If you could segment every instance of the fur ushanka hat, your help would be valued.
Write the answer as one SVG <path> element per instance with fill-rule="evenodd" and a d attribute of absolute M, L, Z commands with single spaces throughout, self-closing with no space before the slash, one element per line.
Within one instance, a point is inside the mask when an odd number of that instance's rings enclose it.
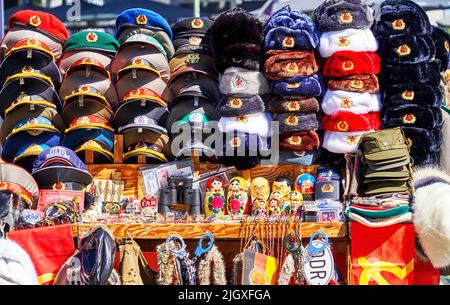
<path fill-rule="evenodd" d="M 271 81 L 271 87 L 272 93 L 277 95 L 284 96 L 309 96 L 320 97 L 325 93 L 326 89 L 323 78 L 322 74 L 319 72 L 313 75 L 305 77 L 303 76 L 298 76 L 275 81 Z"/>
<path fill-rule="evenodd" d="M 316 62 L 315 56 L 313 51 L 295 51 L 273 50 L 269 50 L 266 54 L 267 61 L 266 59 L 264 66 L 264 70 L 266 78 L 272 80 L 279 80 L 290 77 L 299 76 L 309 76 L 318 72 L 319 68 Z"/>
<path fill-rule="evenodd" d="M 289 97 L 277 96 L 272 97 L 267 104 L 267 111 L 273 113 L 298 112 L 317 112 L 321 109 L 318 101 L 315 97 L 309 97 L 293 96 Z"/>
<path fill-rule="evenodd" d="M 318 46 L 320 34 L 315 24 L 307 15 L 300 11 L 296 10 L 291 10 L 289 6 L 286 6 L 273 14 L 266 23 L 264 29 L 264 50 L 313 50 Z"/>
<path fill-rule="evenodd" d="M 393 128 L 399 126 L 406 126 L 422 128 L 429 130 L 440 127 L 442 123 L 442 113 L 440 108 L 436 108 L 424 107 L 418 105 L 410 104 L 404 104 L 398 106 L 386 108 L 383 109 L 382 120 L 382 124 L 383 128 Z"/>
<path fill-rule="evenodd" d="M 279 146 L 281 150 L 296 151 L 309 151 L 313 150 L 318 149 L 320 145 L 320 141 L 319 136 L 316 131 L 310 130 L 311 131 L 290 132 L 284 134 L 280 136 L 280 141 Z"/>
<path fill-rule="evenodd" d="M 434 42 L 431 36 L 427 34 L 421 35 L 402 34 L 402 35 L 391 36 L 380 43 L 380 57 L 383 58 L 383 63 L 396 65 L 415 64 L 427 62 L 435 58 L 436 54 L 436 50 Z"/>
<path fill-rule="evenodd" d="M 379 80 L 380 79 L 382 83 L 387 85 L 395 83 L 425 83 L 434 86 L 438 86 L 441 80 L 440 71 L 441 64 L 440 60 L 436 59 L 435 60 L 412 65 L 405 65 L 401 66 L 397 65 L 386 64 L 382 66 L 382 69 Z"/>
<path fill-rule="evenodd" d="M 408 146 L 410 150 L 410 154 L 413 158 L 417 155 L 429 154 L 436 152 L 440 149 L 442 142 L 442 133 L 441 128 L 436 128 L 432 130 L 427 130 L 422 128 L 412 127 L 407 127 L 403 126 L 402 129 L 405 135 Z"/>
<path fill-rule="evenodd" d="M 443 90 L 441 86 L 431 86 L 427 84 L 415 83 L 402 83 L 391 85 L 384 90 L 383 95 L 382 104 L 386 107 L 398 106 L 406 104 L 414 104 L 421 105 L 425 107 L 438 107 L 442 104 L 443 98 Z"/>
<path fill-rule="evenodd" d="M 435 26 L 433 26 L 433 30 L 432 37 L 433 38 L 436 49 L 436 58 L 437 58 L 442 61 L 441 62 L 441 71 L 445 71 L 449 68 L 450 50 L 450 36 L 447 32 L 440 28 Z"/>
<path fill-rule="evenodd" d="M 382 2 L 375 12 L 375 18 L 376 20 L 373 27 L 373 30 L 376 36 L 382 38 L 386 38 L 392 35 L 405 34 L 415 35 L 430 34 L 432 33 L 432 28 L 428 16 L 421 6 L 409 0 L 387 0 Z"/>
<path fill-rule="evenodd" d="M 353 75 L 340 78 L 332 78 L 328 80 L 328 90 L 338 90 L 359 93 L 372 93 L 370 94 L 378 93 L 380 90 L 378 77 L 373 74 L 360 74 L 356 75 Z"/>
<path fill-rule="evenodd" d="M 372 9 L 367 5 L 365 0 L 326 0 L 314 10 L 313 15 L 314 20 L 322 32 L 335 31 L 351 28 L 363 29 L 364 28 L 370 28 L 374 21 Z"/>
<path fill-rule="evenodd" d="M 211 46 L 214 57 L 216 61 L 216 69 L 221 73 L 230 66 L 241 67 L 252 70 L 259 70 L 261 59 L 261 45 L 263 38 L 263 27 L 259 19 L 240 8 L 235 8 L 221 13 L 215 20 L 211 28 Z"/>
<path fill-rule="evenodd" d="M 316 113 L 310 113 L 292 112 L 290 113 L 277 113 L 273 115 L 273 120 L 279 122 L 279 133 L 283 134 L 291 132 L 303 131 L 314 130 L 318 130 L 320 127 L 319 119 Z"/>
<path fill-rule="evenodd" d="M 366 52 L 344 51 L 339 51 L 334 53 L 331 57 L 326 60 L 322 72 L 325 77 L 342 77 L 351 75 L 370 74 L 379 74 L 381 67 L 381 60 L 379 56 L 376 52 Z"/>
<path fill-rule="evenodd" d="M 235 117 L 245 115 L 249 115 L 264 112 L 265 108 L 264 102 L 260 95 L 253 95 L 255 96 L 243 97 L 227 96 L 223 96 L 220 102 L 217 107 L 218 114 L 222 117 Z"/>

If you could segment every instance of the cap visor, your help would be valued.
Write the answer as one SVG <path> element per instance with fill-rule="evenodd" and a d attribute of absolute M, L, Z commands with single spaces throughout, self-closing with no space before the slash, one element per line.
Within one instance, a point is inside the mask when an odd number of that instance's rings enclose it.
<path fill-rule="evenodd" d="M 90 184 L 93 178 L 89 172 L 79 169 L 73 167 L 65 166 L 49 166 L 44 168 L 37 170 L 31 174 L 37 182 L 42 185 L 52 185 L 55 183 L 60 182 L 64 183 L 69 182 L 73 182 L 81 184 L 86 186 Z"/>

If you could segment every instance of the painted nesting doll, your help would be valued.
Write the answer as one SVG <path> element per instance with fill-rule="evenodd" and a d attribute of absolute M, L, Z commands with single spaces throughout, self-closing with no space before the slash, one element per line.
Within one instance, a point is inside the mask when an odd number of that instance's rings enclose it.
<path fill-rule="evenodd" d="M 208 180 L 206 184 L 206 190 L 204 200 L 204 211 L 206 219 L 212 215 L 221 216 L 225 215 L 225 194 L 224 190 L 225 186 L 225 181 L 217 177 L 213 177 Z"/>
<path fill-rule="evenodd" d="M 298 191 L 293 191 L 290 193 L 290 197 L 292 204 L 292 215 L 296 217 L 300 217 L 301 216 L 302 206 L 303 197 L 301 193 Z"/>
<path fill-rule="evenodd" d="M 227 196 L 227 210 L 230 215 L 236 216 L 243 215 L 248 213 L 248 205 L 249 199 L 248 192 L 249 188 L 247 180 L 241 177 L 233 177 L 229 182 Z"/>
<path fill-rule="evenodd" d="M 256 177 L 258 178 L 253 179 L 250 187 L 251 198 L 251 202 L 252 214 L 255 215 L 255 210 L 263 203 L 259 201 L 264 201 L 264 212 L 265 210 L 265 206 L 269 198 L 270 192 L 270 187 L 269 182 L 266 178 L 260 177 Z"/>
<path fill-rule="evenodd" d="M 291 181 L 287 178 L 283 176 L 279 177 L 272 183 L 272 192 L 280 192 L 282 195 L 282 197 L 288 197 L 291 191 Z"/>
<path fill-rule="evenodd" d="M 280 214 L 280 202 L 278 199 L 274 198 L 270 198 L 267 205 L 267 215 L 270 216 L 279 216 Z"/>
<path fill-rule="evenodd" d="M 292 206 L 292 202 L 290 197 L 288 196 L 284 197 L 283 197 L 280 202 L 280 214 L 283 216 L 288 216 L 291 214 Z"/>
<path fill-rule="evenodd" d="M 267 214 L 267 202 L 265 199 L 261 198 L 256 198 L 253 202 L 252 204 L 253 208 L 252 214 L 255 216 L 260 217 L 265 217 Z"/>

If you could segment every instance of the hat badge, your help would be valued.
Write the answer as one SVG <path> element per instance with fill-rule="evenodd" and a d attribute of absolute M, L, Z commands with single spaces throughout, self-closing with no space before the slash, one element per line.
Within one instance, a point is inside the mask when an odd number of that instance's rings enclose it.
<path fill-rule="evenodd" d="M 34 71 L 34 69 L 30 66 L 24 66 L 21 71 L 23 72 L 21 73 L 33 73 Z"/>
<path fill-rule="evenodd" d="M 202 40 L 202 38 L 196 36 L 192 36 L 188 38 L 189 44 L 192 45 L 193 45 L 197 46 L 201 44 Z"/>
<path fill-rule="evenodd" d="M 300 88 L 301 84 L 299 83 L 289 83 L 288 85 L 287 83 L 287 88 L 290 89 L 295 89 Z"/>
<path fill-rule="evenodd" d="M 26 124 L 26 125 L 31 124 L 36 124 L 37 122 L 38 121 L 34 118 L 29 118 L 29 119 Z"/>
<path fill-rule="evenodd" d="M 93 64 L 94 62 L 95 61 L 91 58 L 84 58 L 81 63 L 84 64 Z"/>
<path fill-rule="evenodd" d="M 34 15 L 30 17 L 28 21 L 28 24 L 35 27 L 39 27 L 40 26 L 42 22 L 40 17 L 36 15 Z"/>
<path fill-rule="evenodd" d="M 146 15 L 142 14 L 141 14 L 136 17 L 136 23 L 140 25 L 146 25 L 148 21 L 148 19 Z"/>
<path fill-rule="evenodd" d="M 201 113 L 195 112 L 194 112 L 189 115 L 189 122 L 194 123 L 201 123 L 203 121 L 203 117 Z"/>
<path fill-rule="evenodd" d="M 296 111 L 300 110 L 300 103 L 297 101 L 289 101 L 287 105 L 288 110 L 291 111 Z"/>
<path fill-rule="evenodd" d="M 363 87 L 363 81 L 359 80 L 352 80 L 351 83 L 351 87 L 355 89 L 362 89 Z"/>
<path fill-rule="evenodd" d="M 334 188 L 331 184 L 324 184 L 321 189 L 321 191 L 325 193 L 329 193 L 333 192 Z"/>
<path fill-rule="evenodd" d="M 416 121 L 416 117 L 412 114 L 407 114 L 403 116 L 403 123 L 408 124 L 414 124 Z"/>
<path fill-rule="evenodd" d="M 97 34 L 93 32 L 89 32 L 86 36 L 85 38 L 87 42 L 95 43 L 98 39 L 98 38 Z"/>
<path fill-rule="evenodd" d="M 65 187 L 64 183 L 61 182 L 57 182 L 53 184 L 52 189 L 55 190 L 64 190 L 65 188 Z"/>
<path fill-rule="evenodd" d="M 350 145 L 355 145 L 357 143 L 358 137 L 356 136 L 349 136 L 346 138 L 346 142 Z"/>
<path fill-rule="evenodd" d="M 411 49 L 408 45 L 404 44 L 402 45 L 397 48 L 397 52 L 400 57 L 401 55 L 401 57 L 410 55 L 411 51 Z"/>
<path fill-rule="evenodd" d="M 191 27 L 194 29 L 198 29 L 203 27 L 204 26 L 204 22 L 200 18 L 197 18 L 193 19 L 191 23 Z"/>
<path fill-rule="evenodd" d="M 406 25 L 403 19 L 397 19 L 392 22 L 392 28 L 395 30 L 401 30 L 405 29 Z"/>
<path fill-rule="evenodd" d="M 236 119 L 237 122 L 243 123 L 245 123 L 243 124 L 248 123 L 248 117 L 244 115 L 240 115 L 242 116 L 237 116 Z"/>
<path fill-rule="evenodd" d="M 347 60 L 342 63 L 342 69 L 345 71 L 353 70 L 354 69 L 354 65 L 353 61 L 349 60 Z"/>
<path fill-rule="evenodd" d="M 186 65 L 187 64 L 195 64 L 199 62 L 200 58 L 200 54 L 198 53 L 189 53 L 185 60 Z"/>
<path fill-rule="evenodd" d="M 80 117 L 76 120 L 76 124 L 82 124 L 89 123 L 89 118 L 86 116 L 82 116 Z"/>
<path fill-rule="evenodd" d="M 294 115 L 290 115 L 285 119 L 285 123 L 290 126 L 294 126 L 298 125 L 298 117 Z"/>
<path fill-rule="evenodd" d="M 141 116 L 137 116 L 135 119 L 135 124 L 147 124 L 149 120 L 146 116 L 140 115 Z"/>
<path fill-rule="evenodd" d="M 146 143 L 142 142 L 140 142 L 135 145 L 135 149 L 140 149 L 147 148 L 147 147 Z"/>
<path fill-rule="evenodd" d="M 241 146 L 241 141 L 239 137 L 238 136 L 234 136 L 232 140 L 231 138 L 230 145 L 230 146 L 234 147 L 238 147 Z"/>
<path fill-rule="evenodd" d="M 340 131 L 346 132 L 349 128 L 348 123 L 345 121 L 340 121 L 336 124 L 336 128 Z"/>
<path fill-rule="evenodd" d="M 89 90 L 89 86 L 85 85 L 84 85 L 80 87 L 79 91 L 84 92 L 88 92 Z"/>
<path fill-rule="evenodd" d="M 298 64 L 294 62 L 291 62 L 287 64 L 285 68 L 287 72 L 292 73 L 298 73 L 299 69 Z"/>
<path fill-rule="evenodd" d="M 16 100 L 18 103 L 22 102 L 26 102 L 31 100 L 31 97 L 28 95 L 24 93 L 21 94 L 21 96 L 20 94 Z"/>
<path fill-rule="evenodd" d="M 352 106 L 352 102 L 350 98 L 345 98 L 341 100 L 340 104 L 342 108 L 351 108 Z"/>
<path fill-rule="evenodd" d="M 282 42 L 282 45 L 287 48 L 293 48 L 295 45 L 295 41 L 293 37 L 289 36 L 288 36 L 284 38 Z"/>
<path fill-rule="evenodd" d="M 339 15 L 339 23 L 342 24 L 349 24 L 353 22 L 353 16 L 348 12 L 344 12 Z"/>
<path fill-rule="evenodd" d="M 88 141 L 83 144 L 80 148 L 102 148 L 100 144 L 92 139 Z"/>
<path fill-rule="evenodd" d="M 132 96 L 136 96 L 140 95 L 140 89 L 133 89 L 130 93 L 129 95 Z"/>
<path fill-rule="evenodd" d="M 237 109 L 241 108 L 243 103 L 241 99 L 239 98 L 233 98 L 229 101 L 229 105 L 231 108 L 235 108 Z"/>
<path fill-rule="evenodd" d="M 302 140 L 300 136 L 296 135 L 292 135 L 294 136 L 289 137 L 288 142 L 293 145 L 297 145 L 301 144 Z"/>
<path fill-rule="evenodd" d="M 34 154 L 42 152 L 43 150 L 40 146 L 36 144 L 33 144 L 29 146 L 24 152 L 24 154 Z"/>
<path fill-rule="evenodd" d="M 36 46 L 38 45 L 38 41 L 36 39 L 32 38 L 30 39 L 28 39 L 26 43 L 27 46 Z"/>
<path fill-rule="evenodd" d="M 350 43 L 350 39 L 347 37 L 339 37 L 338 42 L 339 43 L 337 43 L 339 47 L 344 47 L 349 45 Z"/>
<path fill-rule="evenodd" d="M 402 98 L 409 101 L 413 100 L 415 95 L 414 91 L 409 90 L 405 90 L 402 94 Z"/>
<path fill-rule="evenodd" d="M 135 58 L 137 59 L 133 59 L 132 64 L 135 65 L 143 65 L 143 59 L 141 58 Z"/>
<path fill-rule="evenodd" d="M 242 77 L 238 76 L 236 76 L 232 83 L 234 87 L 239 88 L 241 88 L 245 86 L 246 82 Z"/>

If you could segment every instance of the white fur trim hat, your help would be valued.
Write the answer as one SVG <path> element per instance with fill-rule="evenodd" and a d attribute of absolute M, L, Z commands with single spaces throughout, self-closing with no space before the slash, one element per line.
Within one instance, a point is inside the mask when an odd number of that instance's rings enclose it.
<path fill-rule="evenodd" d="M 263 95 L 270 92 L 270 88 L 268 83 L 264 75 L 260 72 L 237 67 L 230 67 L 224 71 L 224 73 L 220 76 L 219 85 L 220 92 L 225 95 L 231 95 L 240 97 L 245 96 Z"/>
<path fill-rule="evenodd" d="M 413 218 L 416 234 L 424 253 L 435 268 L 443 268 L 450 265 L 450 206 L 449 202 L 450 198 L 450 176 L 439 169 L 432 167 L 423 167 L 416 170 L 413 174 L 414 185 L 416 190 L 415 199 L 412 206 L 414 213 L 414 218 Z"/>
<path fill-rule="evenodd" d="M 361 136 L 365 133 L 370 131 L 354 132 L 340 132 L 324 131 L 323 149 L 324 148 L 333 153 L 358 153 L 358 143 Z"/>
<path fill-rule="evenodd" d="M 27 253 L 16 243 L 10 240 L 4 239 L 0 239 L 0 285 L 37 285 L 38 283 L 36 272 L 33 264 Z"/>
<path fill-rule="evenodd" d="M 270 137 L 271 133 L 271 123 L 272 117 L 270 113 L 261 113 L 254 115 L 244 115 L 236 117 L 222 117 L 219 121 L 218 126 L 220 131 L 224 133 L 232 133 L 235 131 L 242 133 L 257 134 L 263 137 Z"/>
<path fill-rule="evenodd" d="M 344 30 L 338 31 L 326 32 L 321 35 L 319 47 L 318 49 L 321 57 L 326 58 L 331 57 L 335 52 L 340 51 L 370 52 L 375 52 L 378 48 L 378 43 L 371 30 L 369 29 L 355 29 L 352 28 Z"/>
<path fill-rule="evenodd" d="M 341 90 L 328 90 L 325 95 L 321 105 L 322 110 L 325 114 L 330 115 L 338 111 L 349 111 L 356 114 L 365 114 L 371 112 L 376 112 L 380 111 L 382 105 L 381 100 L 380 94 L 362 93 L 345 91 Z"/>

